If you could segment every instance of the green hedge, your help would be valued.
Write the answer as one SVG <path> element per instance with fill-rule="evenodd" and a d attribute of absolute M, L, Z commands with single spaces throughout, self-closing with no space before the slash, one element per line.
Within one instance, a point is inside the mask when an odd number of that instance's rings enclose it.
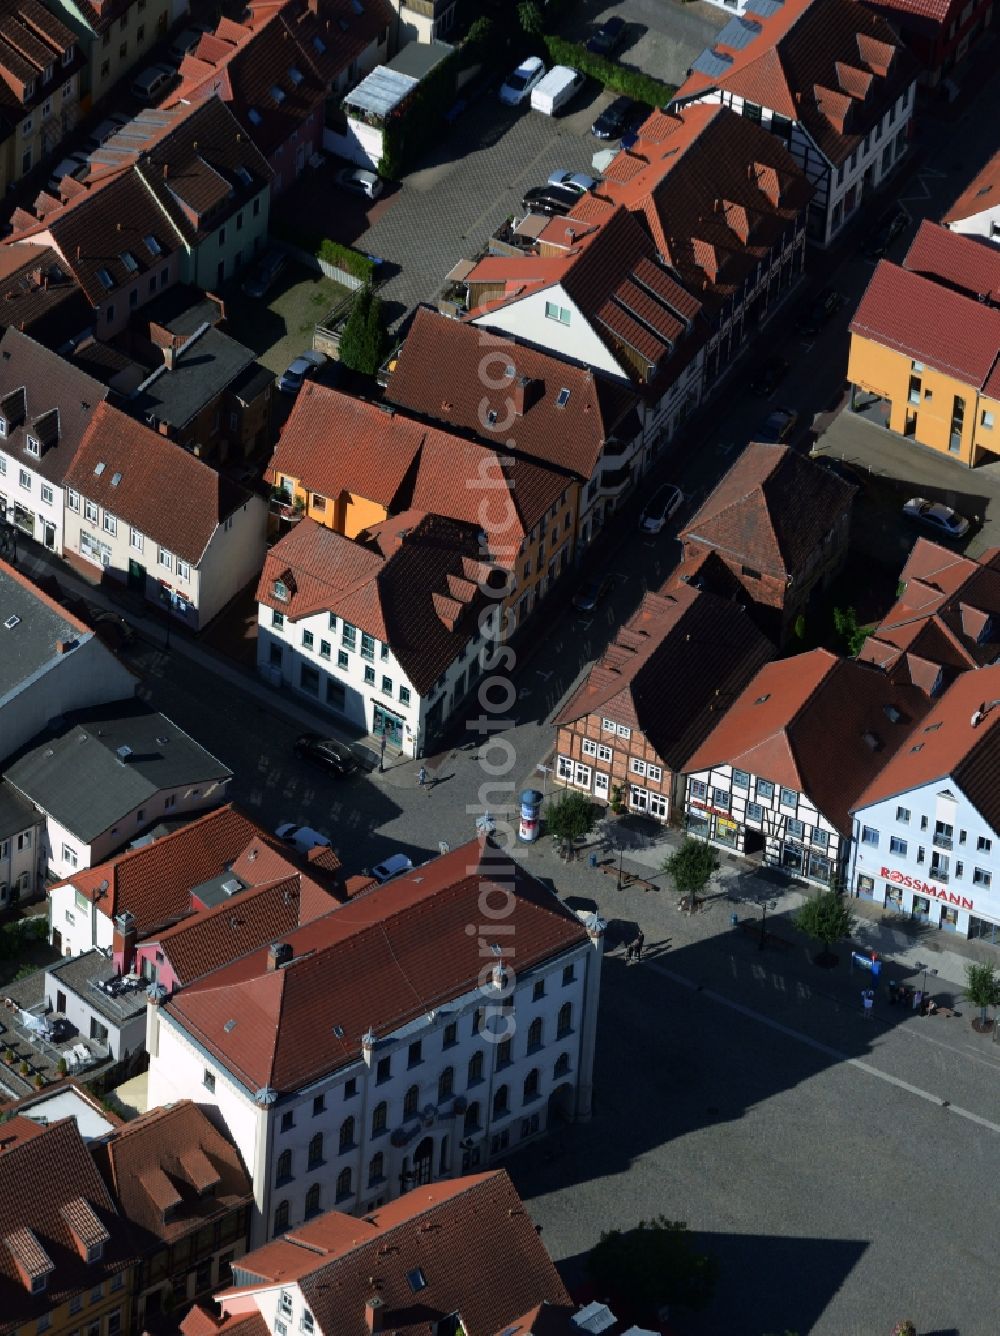
<path fill-rule="evenodd" d="M 647 75 L 626 68 L 614 61 L 597 56 L 587 51 L 584 45 L 570 42 L 555 36 L 546 36 L 544 40 L 551 63 L 569 66 L 596 80 L 607 88 L 653 106 L 665 106 L 675 94 L 676 87 Z"/>
<path fill-rule="evenodd" d="M 318 259 L 341 269 L 362 282 L 372 282 L 375 268 L 374 263 L 367 256 L 328 238 L 322 238 L 308 232 L 272 219 L 270 226 L 270 232 L 274 238 L 307 251 Z"/>

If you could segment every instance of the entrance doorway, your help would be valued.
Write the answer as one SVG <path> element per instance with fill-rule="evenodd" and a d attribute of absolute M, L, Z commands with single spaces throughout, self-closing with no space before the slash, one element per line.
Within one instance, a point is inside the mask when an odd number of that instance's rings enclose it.
<path fill-rule="evenodd" d="M 375 703 L 373 718 L 373 734 L 378 737 L 384 736 L 388 745 L 398 748 L 402 748 L 404 721 L 399 717 L 389 712 L 380 703 Z"/>
<path fill-rule="evenodd" d="M 565 1083 L 556 1088 L 549 1097 L 548 1102 L 546 1127 L 550 1129 L 572 1122 L 573 1109 L 573 1088 L 571 1084 Z"/>
<path fill-rule="evenodd" d="M 146 581 L 146 568 L 139 563 L 130 559 L 129 561 L 127 581 L 128 588 L 135 590 L 141 593 L 145 593 Z"/>
<path fill-rule="evenodd" d="M 414 1155 L 414 1172 L 416 1185 L 424 1185 L 431 1182 L 433 1174 L 433 1156 L 434 1148 L 433 1137 L 427 1136 L 418 1146 Z"/>
<path fill-rule="evenodd" d="M 49 550 L 54 550 L 55 544 L 55 526 L 48 522 L 44 522 L 43 529 L 43 542 L 45 547 Z"/>

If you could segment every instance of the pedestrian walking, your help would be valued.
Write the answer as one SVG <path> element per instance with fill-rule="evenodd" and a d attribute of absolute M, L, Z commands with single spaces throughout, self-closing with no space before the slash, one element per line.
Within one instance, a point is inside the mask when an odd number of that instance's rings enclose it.
<path fill-rule="evenodd" d="M 429 794 L 428 777 L 425 767 L 421 766 L 418 771 L 418 784 L 421 789 L 425 789 Z"/>
<path fill-rule="evenodd" d="M 869 1021 L 872 1017 L 874 998 L 873 990 L 869 989 L 863 990 L 862 995 L 865 1019 Z"/>
<path fill-rule="evenodd" d="M 641 929 L 634 943 L 634 957 L 636 961 L 641 960 L 641 956 L 644 943 L 644 935 Z"/>
<path fill-rule="evenodd" d="M 629 964 L 632 961 L 634 952 L 634 943 L 630 942 L 627 946 L 626 951 L 626 960 Z"/>

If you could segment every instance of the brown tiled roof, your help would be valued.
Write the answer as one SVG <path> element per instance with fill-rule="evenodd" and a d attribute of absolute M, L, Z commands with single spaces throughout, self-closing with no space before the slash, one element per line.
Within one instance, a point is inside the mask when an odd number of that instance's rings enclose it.
<path fill-rule="evenodd" d="M 951 231 L 930 220 L 923 220 L 903 260 L 903 268 L 941 282 L 993 306 L 1000 306 L 1000 249 L 984 240 Z"/>
<path fill-rule="evenodd" d="M 805 566 L 842 515 L 849 511 L 856 489 L 784 445 L 750 443 L 681 532 L 681 543 L 712 549 L 729 558 L 741 559 L 754 569 L 778 576 L 795 575 Z"/>
<path fill-rule="evenodd" d="M 928 686 L 933 686 L 940 669 L 946 682 L 958 672 L 995 662 L 1000 656 L 1000 559 L 996 553 L 986 553 L 982 562 L 956 554 L 925 538 L 918 538 L 901 573 L 902 591 L 896 603 L 866 640 L 858 657 L 896 675 L 905 674 L 918 685 L 924 685 L 929 674 L 925 665 L 933 665 Z"/>
<path fill-rule="evenodd" d="M 490 567 L 481 562 L 477 528 L 433 514 L 418 518 L 401 543 L 394 543 L 388 556 L 365 544 L 350 540 L 305 518 L 269 551 L 257 590 L 258 601 L 281 612 L 292 622 L 319 612 L 332 612 L 388 644 L 418 693 L 426 694 L 478 630 L 476 614 L 487 598 L 478 585 L 488 582 Z M 288 588 L 289 599 L 276 599 L 273 588 L 279 579 Z"/>
<path fill-rule="evenodd" d="M 816 650 L 763 666 L 684 768 L 691 773 L 727 763 L 805 795 L 846 838 L 852 830 L 850 813 L 864 789 L 894 755 L 905 749 L 911 731 L 928 711 L 927 698 L 913 686 L 899 684 L 869 665 L 839 658 L 825 650 Z"/>
<path fill-rule="evenodd" d="M 943 216 L 941 221 L 946 225 L 959 222 L 1000 206 L 1000 152 L 999 150 L 970 182 Z"/>
<path fill-rule="evenodd" d="M 102 33 L 110 29 L 117 20 L 135 4 L 135 0 L 101 0 L 96 4 L 89 0 L 75 0 L 85 22 L 95 33 Z"/>
<path fill-rule="evenodd" d="M 162 1244 L 171 1244 L 251 1203 L 253 1187 L 234 1146 L 209 1120 L 205 1113 L 189 1099 L 163 1108 L 157 1108 L 120 1127 L 95 1152 L 98 1165 L 144 1251 L 152 1251 Z M 173 1209 L 168 1219 L 164 1219 L 162 1196 L 168 1193 Z"/>
<path fill-rule="evenodd" d="M 623 205 L 644 219 L 658 250 L 689 290 L 711 305 L 736 291 L 807 206 L 813 190 L 783 144 L 768 131 L 722 106 L 707 103 L 653 113 L 642 126 L 638 141 L 613 159 L 597 191 L 613 205 Z"/>
<path fill-rule="evenodd" d="M 986 305 L 933 280 L 884 260 L 879 263 L 850 324 L 851 332 L 918 360 L 981 390 L 986 388 L 997 365 L 1000 348 L 1000 309 Z"/>
<path fill-rule="evenodd" d="M 2 452 L 56 484 L 61 484 L 85 435 L 96 408 L 107 396 L 107 388 L 15 328 L 8 328 L 0 339 L 0 411 L 7 420 L 6 436 L 0 443 Z M 42 447 L 40 457 L 31 456 L 26 449 L 28 435 L 34 435 Z"/>
<path fill-rule="evenodd" d="M 97 905 L 98 910 L 112 918 L 128 910 L 134 917 L 139 938 L 147 937 L 154 929 L 187 916 L 192 911 L 190 890 L 230 868 L 247 884 L 260 885 L 290 874 L 294 870 L 261 828 L 228 804 L 147 845 L 78 872 L 49 889 L 69 885 Z"/>
<path fill-rule="evenodd" d="M 636 398 L 626 386 L 500 335 L 490 336 L 487 343 L 478 327 L 450 319 L 426 307 L 419 307 L 399 353 L 386 390 L 386 398 L 400 407 L 461 431 L 473 432 L 488 443 L 545 462 L 589 482 L 606 442 L 621 428 L 634 435 L 638 427 L 634 417 Z M 508 403 L 516 383 L 527 380 L 525 411 L 511 419 Z M 505 379 L 507 365 L 514 369 L 510 382 L 497 387 L 483 384 L 480 374 L 485 353 L 490 357 L 491 382 Z M 491 432 L 483 425 L 492 410 L 497 415 L 498 431 Z M 564 391 L 570 392 L 560 407 L 559 400 Z"/>
<path fill-rule="evenodd" d="M 80 1134 L 76 1120 L 68 1118 L 42 1129 L 41 1135 L 20 1141 L 0 1154 L 0 1332 L 10 1332 L 65 1303 L 70 1296 L 95 1287 L 129 1266 L 138 1253 L 126 1222 L 118 1215 L 111 1197 Z M 108 1234 L 100 1259 L 88 1265 L 76 1228 L 94 1236 Z M 25 1274 L 49 1274 L 45 1291 L 32 1296 Z"/>
<path fill-rule="evenodd" d="M 251 1313 L 236 1313 L 221 1317 L 216 1317 L 201 1306 L 196 1304 L 181 1321 L 179 1329 L 183 1336 L 271 1336 L 271 1328 L 261 1313 L 256 1309 Z"/>
<path fill-rule="evenodd" d="M 67 80 L 78 76 L 84 60 L 76 34 L 38 0 L 0 0 L 0 120 L 9 127 L 23 121 L 44 100 L 60 98 L 60 90 Z M 46 82 L 43 75 L 50 67 L 54 69 L 54 78 Z M 75 47 L 73 56 L 63 65 L 63 56 Z M 24 97 L 29 85 L 33 85 L 34 92 Z"/>
<path fill-rule="evenodd" d="M 66 483 L 172 553 L 197 566 L 218 526 L 231 514 L 249 502 L 249 494 L 227 480 L 195 456 L 103 401 L 94 413 L 75 457 L 66 474 Z"/>
<path fill-rule="evenodd" d="M 350 0 L 283 0 L 249 0 L 250 22 L 265 21 L 271 13 L 278 12 L 284 25 L 294 38 L 305 60 L 330 91 L 354 61 L 363 55 L 371 43 L 394 24 L 396 14 L 388 0 L 365 0 L 359 5 Z"/>
<path fill-rule="evenodd" d="M 529 1309 L 542 1303 L 570 1307 L 570 1298 L 531 1219 L 504 1170 L 499 1170 L 420 1187 L 359 1219 L 332 1211 L 245 1256 L 238 1264 L 239 1273 L 272 1284 L 297 1280 L 319 1332 L 332 1336 L 366 1336 L 366 1303 L 373 1293 L 372 1276 L 376 1276 L 386 1331 L 406 1331 L 409 1336 L 434 1336 L 440 1315 L 458 1313 L 466 1336 L 495 1336 Z M 425 1283 L 416 1296 L 411 1277 L 419 1270 Z M 254 1280 L 240 1292 L 253 1291 Z"/>
<path fill-rule="evenodd" d="M 739 605 L 681 584 L 673 593 L 649 593 L 558 716 L 556 723 L 569 723 L 590 715 L 600 715 L 642 731 L 668 769 L 678 772 L 757 670 L 772 657 L 773 648 Z"/>
<path fill-rule="evenodd" d="M 88 328 L 92 321 L 92 313 L 77 282 L 52 246 L 25 244 L 20 246 L 0 246 L 0 327 L 14 327 L 50 347 L 59 346 Z"/>
<path fill-rule="evenodd" d="M 252 886 L 227 898 L 224 903 L 185 918 L 178 924 L 155 936 L 155 945 L 165 956 L 180 985 L 184 986 L 240 956 L 276 940 L 292 929 L 312 921 L 336 907 L 337 902 L 314 882 L 296 871 L 269 885 Z"/>
<path fill-rule="evenodd" d="M 853 811 L 905 792 L 950 778 L 994 831 L 1000 831 L 1000 721 L 1000 665 L 993 665 L 959 675 L 912 731 L 905 743 L 850 804 Z"/>
<path fill-rule="evenodd" d="M 917 20 L 921 27 L 926 31 L 926 20 L 940 27 L 948 21 L 950 15 L 963 7 L 961 0 L 868 0 L 870 7 L 879 11 L 888 10 Z"/>
<path fill-rule="evenodd" d="M 724 74 L 703 74 L 696 65 L 675 96 L 679 103 L 718 87 L 803 124 L 821 151 L 834 163 L 842 163 L 916 77 L 916 62 L 885 20 L 854 0 L 786 0 L 766 17 L 753 13 L 744 16 L 744 30 L 752 35 L 742 45 L 722 48 L 717 40 L 712 50 L 721 51 L 727 65 Z"/>
<path fill-rule="evenodd" d="M 370 1028 L 378 1038 L 475 987 L 482 967 L 478 944 L 465 930 L 487 885 L 495 883 L 502 864 L 509 923 L 516 932 L 518 969 L 528 969 L 588 940 L 578 918 L 533 877 L 519 868 L 497 847 L 471 842 L 351 901 L 349 905 L 287 935 L 294 959 L 278 971 L 267 971 L 267 950 L 251 954 L 180 991 L 163 1008 L 251 1091 L 267 1088 L 288 1092 L 360 1058 L 362 1037 Z M 317 1007 L 331 1023 L 316 1026 Z"/>

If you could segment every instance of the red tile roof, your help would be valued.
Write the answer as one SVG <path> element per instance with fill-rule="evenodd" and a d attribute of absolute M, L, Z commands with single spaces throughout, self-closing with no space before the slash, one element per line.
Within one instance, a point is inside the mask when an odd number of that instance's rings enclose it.
<path fill-rule="evenodd" d="M 966 220 L 986 211 L 1000 207 L 1000 152 L 997 152 L 974 178 L 969 183 L 940 220 L 946 225 Z"/>
<path fill-rule="evenodd" d="M 898 684 L 868 665 L 841 659 L 822 649 L 768 664 L 762 668 L 684 768 L 691 773 L 727 763 L 805 795 L 846 838 L 851 834 L 851 811 L 861 793 L 892 756 L 905 747 L 911 731 L 928 710 L 926 697 L 912 686 Z"/>
<path fill-rule="evenodd" d="M 372 1276 L 376 1276 L 386 1331 L 405 1331 L 411 1336 L 434 1336 L 440 1314 L 458 1313 L 466 1336 L 495 1336 L 529 1309 L 543 1303 L 569 1307 L 570 1298 L 528 1214 L 505 1172 L 501 1170 L 420 1187 L 360 1219 L 332 1212 L 243 1257 L 236 1268 L 250 1283 L 237 1292 L 251 1292 L 255 1284 L 298 1282 L 320 1333 L 366 1336 L 366 1303 L 373 1293 Z M 418 1269 L 425 1283 L 415 1302 L 411 1277 Z"/>
<path fill-rule="evenodd" d="M 851 332 L 917 360 L 979 389 L 986 389 L 1000 354 L 1000 309 L 992 308 L 921 275 L 884 260 L 879 263 L 850 324 Z"/>
<path fill-rule="evenodd" d="M 419 307 L 398 355 L 386 391 L 386 398 L 404 409 L 431 418 L 457 430 L 473 432 L 487 442 L 568 471 L 582 480 L 590 480 L 606 442 L 620 430 L 635 435 L 635 397 L 626 386 L 500 335 L 490 335 L 486 342 L 481 328 L 447 318 L 426 307 Z M 508 403 L 520 381 L 526 381 L 524 411 L 511 416 Z M 479 374 L 488 353 L 491 384 L 485 386 Z M 497 414 L 497 429 L 491 431 L 487 425 L 491 411 Z M 510 379 L 505 375 L 508 365 L 514 370 Z"/>
<path fill-rule="evenodd" d="M 586 942 L 587 936 L 578 919 L 536 879 L 514 865 L 498 847 L 471 842 L 459 847 L 408 874 L 356 898 L 321 919 L 286 936 L 294 954 L 291 963 L 273 972 L 267 970 L 267 950 L 251 954 L 182 990 L 163 1008 L 250 1090 L 292 1091 L 361 1057 L 361 1038 L 369 1029 L 380 1038 L 476 986 L 483 965 L 475 937 L 465 933 L 485 888 L 502 876 L 518 947 L 518 968 L 527 969 Z M 316 1025 L 317 1006 L 330 1024 Z"/>
<path fill-rule="evenodd" d="M 888 10 L 920 20 L 929 20 L 940 27 L 947 23 L 952 12 L 962 7 L 962 0 L 869 0 L 871 7 L 879 11 Z"/>
<path fill-rule="evenodd" d="M 128 1227 L 119 1214 L 72 1117 L 43 1128 L 39 1136 L 23 1140 L 0 1153 L 0 1200 L 3 1217 L 0 1245 L 0 1333 L 11 1332 L 64 1304 L 73 1295 L 90 1290 L 131 1265 L 138 1252 Z M 86 1242 L 106 1238 L 99 1261 L 86 1263 Z M 28 1277 L 32 1274 L 49 1275 L 44 1291 L 32 1296 Z"/>
<path fill-rule="evenodd" d="M 286 28 L 297 43 L 304 59 L 332 94 L 340 78 L 395 21 L 396 14 L 390 0 L 363 0 L 363 4 L 351 0 L 250 0 L 248 7 L 249 23 L 263 22 L 272 13 L 279 13 Z"/>
<path fill-rule="evenodd" d="M 237 1313 L 219 1318 L 210 1313 L 204 1308 L 196 1304 L 181 1321 L 179 1329 L 183 1336 L 271 1336 L 271 1327 L 260 1312 L 256 1310 L 249 1314 Z"/>
<path fill-rule="evenodd" d="M 250 1204 L 253 1194 L 252 1184 L 234 1146 L 210 1121 L 203 1111 L 188 1099 L 163 1108 L 157 1108 L 116 1129 L 95 1151 L 96 1161 L 122 1212 L 133 1227 L 136 1239 L 145 1251 L 155 1250 L 159 1244 L 172 1244 Z M 160 1188 L 168 1187 L 175 1204 L 165 1220 Z"/>
<path fill-rule="evenodd" d="M 729 560 L 740 560 L 757 570 L 777 577 L 796 576 L 811 562 L 817 549 L 845 513 L 849 512 L 856 489 L 784 445 L 753 443 L 747 446 L 680 534 L 687 560 L 688 547 L 714 551 Z"/>
<path fill-rule="evenodd" d="M 51 347 L 59 347 L 91 326 L 92 314 L 77 282 L 52 246 L 24 244 L 20 246 L 0 247 L 0 325 L 14 327 Z"/>
<path fill-rule="evenodd" d="M 257 590 L 258 601 L 283 613 L 291 623 L 319 612 L 331 612 L 388 644 L 418 693 L 425 695 L 478 631 L 477 614 L 486 601 L 490 567 L 481 561 L 477 527 L 434 515 L 415 516 L 413 527 L 381 553 L 376 543 L 354 542 L 305 518 L 269 551 Z M 284 584 L 288 598 L 275 596 L 275 583 Z"/>
<path fill-rule="evenodd" d="M 905 269 L 957 289 L 978 300 L 982 300 L 993 306 L 1000 306 L 1000 249 L 985 240 L 951 231 L 929 220 L 923 220 L 902 262 Z"/>
<path fill-rule="evenodd" d="M 1000 721 L 1000 666 L 993 665 L 959 675 L 912 732 L 906 741 L 853 800 L 850 808 L 855 811 L 894 796 L 949 779 L 958 786 L 993 831 L 1000 831 Z"/>
<path fill-rule="evenodd" d="M 916 62 L 885 20 L 854 0 L 785 0 L 767 16 L 745 14 L 743 29 L 753 35 L 739 47 L 720 48 L 718 40 L 712 50 L 721 51 L 727 68 L 720 74 L 705 74 L 695 66 L 674 97 L 680 103 L 719 88 L 802 123 L 819 148 L 834 164 L 842 163 L 916 77 Z"/>
<path fill-rule="evenodd" d="M 103 401 L 92 415 L 76 455 L 65 476 L 65 483 L 193 566 L 199 564 L 210 541 L 223 520 L 250 502 L 250 495 L 184 449 Z"/>
<path fill-rule="evenodd" d="M 739 605 L 681 584 L 674 593 L 646 593 L 638 610 L 619 632 L 554 722 L 570 723 L 590 715 L 600 715 L 642 731 L 667 768 L 677 773 L 757 670 L 772 657 L 773 648 Z M 662 688 L 668 680 L 673 685 L 668 692 Z"/>
<path fill-rule="evenodd" d="M 78 872 L 48 889 L 69 885 L 96 905 L 98 911 L 113 918 L 127 910 L 134 916 L 139 938 L 192 912 L 190 890 L 230 868 L 246 883 L 258 885 L 277 880 L 295 870 L 261 828 L 228 804 L 147 845 Z"/>

